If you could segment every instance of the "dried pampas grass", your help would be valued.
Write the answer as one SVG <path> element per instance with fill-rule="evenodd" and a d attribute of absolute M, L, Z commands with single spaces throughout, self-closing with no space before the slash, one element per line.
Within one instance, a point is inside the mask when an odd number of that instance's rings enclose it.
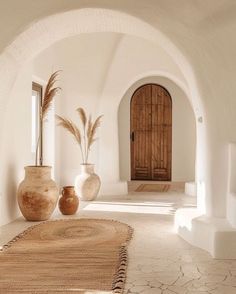
<path fill-rule="evenodd" d="M 100 126 L 101 122 L 102 115 L 98 117 L 95 121 L 90 127 L 88 130 L 87 134 L 88 144 L 88 148 L 89 150 L 91 146 L 96 140 L 95 135 L 99 126 Z"/>
<path fill-rule="evenodd" d="M 67 130 L 70 134 L 72 134 L 76 141 L 79 145 L 81 151 L 83 162 L 84 160 L 84 153 L 82 149 L 82 146 L 81 135 L 80 131 L 76 125 L 70 120 L 62 117 L 58 115 L 56 115 L 56 119 L 59 121 L 58 126 L 60 126 Z"/>
<path fill-rule="evenodd" d="M 60 87 L 54 87 L 54 85 L 57 81 L 57 77 L 58 77 L 60 71 L 55 71 L 50 77 L 46 86 L 43 98 L 42 105 L 42 119 L 44 119 L 52 103 L 53 99 L 55 96 L 61 89 Z"/>
<path fill-rule="evenodd" d="M 90 149 L 92 145 L 96 140 L 95 136 L 98 129 L 101 123 L 101 120 L 102 116 L 97 117 L 97 118 L 93 123 L 92 121 L 91 114 L 88 119 L 86 113 L 83 108 L 78 108 L 77 111 L 79 115 L 83 128 L 83 136 L 76 124 L 70 120 L 65 118 L 58 115 L 56 115 L 57 120 L 59 121 L 58 125 L 62 127 L 68 131 L 69 133 L 73 135 L 79 145 L 81 152 L 83 163 L 86 164 L 88 163 L 88 158 Z"/>
<path fill-rule="evenodd" d="M 78 108 L 77 111 L 82 122 L 84 129 L 86 127 L 87 119 L 86 113 L 85 112 L 83 108 Z"/>
<path fill-rule="evenodd" d="M 74 137 L 78 144 L 81 144 L 81 135 L 80 131 L 76 125 L 71 121 L 58 115 L 56 115 L 56 117 L 59 121 L 59 124 L 57 125 L 61 126 L 71 133 Z"/>
<path fill-rule="evenodd" d="M 38 163 L 38 156 L 39 158 L 39 163 L 41 167 L 43 164 L 43 146 L 42 142 L 43 138 L 43 130 L 44 124 L 43 124 L 47 113 L 53 101 L 53 99 L 56 95 L 61 89 L 60 87 L 56 87 L 54 86 L 57 81 L 57 77 L 58 77 L 60 71 L 56 71 L 50 76 L 45 89 L 42 101 L 42 105 L 40 107 L 40 111 L 39 120 L 40 118 L 39 127 L 39 136 L 37 142 L 35 160 L 35 164 L 37 167 Z M 40 150 L 40 157 L 39 154 L 39 148 Z"/>

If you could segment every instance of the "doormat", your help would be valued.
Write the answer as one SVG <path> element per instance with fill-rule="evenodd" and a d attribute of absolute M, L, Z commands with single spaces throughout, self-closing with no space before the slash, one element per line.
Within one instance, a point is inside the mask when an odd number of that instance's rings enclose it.
<path fill-rule="evenodd" d="M 166 192 L 170 189 L 170 185 L 166 184 L 142 184 L 140 185 L 139 185 L 137 189 L 134 191 L 139 192 Z"/>
<path fill-rule="evenodd" d="M 128 225 L 112 220 L 90 219 L 78 219 L 74 220 L 60 220 L 43 222 L 28 229 L 16 237 L 3 247 L 3 251 L 0 254 L 0 293 L 91 293 L 123 293 L 126 278 L 127 260 L 127 247 L 133 231 Z"/>

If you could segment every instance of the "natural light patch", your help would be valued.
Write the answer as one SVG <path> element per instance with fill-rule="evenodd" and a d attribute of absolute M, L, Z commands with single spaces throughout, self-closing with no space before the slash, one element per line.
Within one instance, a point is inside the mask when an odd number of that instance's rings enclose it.
<path fill-rule="evenodd" d="M 77 289 L 73 288 L 69 288 L 69 289 L 64 290 L 67 291 L 73 292 L 77 293 L 90 294 L 112 294 L 112 292 L 111 291 L 107 291 L 91 290 L 80 289 L 76 288 Z"/>
<path fill-rule="evenodd" d="M 36 149 L 37 138 L 38 130 L 38 125 L 37 121 L 38 113 L 38 105 L 37 101 L 38 99 L 37 94 L 34 90 L 32 93 L 32 124 L 31 128 L 32 136 L 31 153 L 32 152 L 34 153 Z"/>
<path fill-rule="evenodd" d="M 115 201 L 117 202 L 111 201 L 113 202 L 105 201 L 95 201 L 97 202 L 93 202 L 93 204 L 102 204 L 117 205 L 125 205 L 130 206 L 128 205 L 141 206 L 153 206 L 166 207 L 170 207 L 174 206 L 174 203 L 172 202 L 157 202 L 155 201 L 151 202 L 147 201 L 137 202 L 127 202 Z"/>
<path fill-rule="evenodd" d="M 198 208 L 202 213 L 203 214 L 207 213 L 206 212 L 206 191 L 205 182 L 201 181 L 199 181 L 197 187 L 197 202 L 198 202 L 197 204 Z"/>
<path fill-rule="evenodd" d="M 173 206 L 173 203 L 121 203 L 117 202 L 115 203 L 102 202 L 98 203 L 92 203 L 88 205 L 84 208 L 84 210 L 89 211 L 97 211 L 118 212 L 131 213 L 150 214 L 174 215 L 175 209 Z"/>
<path fill-rule="evenodd" d="M 196 208 L 184 208 L 182 209 L 178 209 L 175 215 L 175 219 L 174 224 L 175 230 L 177 233 L 180 228 L 185 228 L 189 231 L 193 230 L 192 229 L 192 222 L 193 218 L 195 218 L 197 214 L 195 213 L 197 212 Z"/>

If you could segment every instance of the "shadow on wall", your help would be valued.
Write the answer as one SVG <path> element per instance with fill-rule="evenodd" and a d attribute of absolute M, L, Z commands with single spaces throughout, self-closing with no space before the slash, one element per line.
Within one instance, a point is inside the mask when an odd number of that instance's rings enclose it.
<path fill-rule="evenodd" d="M 6 214 L 9 219 L 14 219 L 18 216 L 19 212 L 17 201 L 17 198 L 16 193 L 17 195 L 18 180 L 16 174 L 16 167 L 13 165 L 15 164 L 11 162 L 8 167 L 6 171 L 6 192 L 5 194 L 7 198 L 6 205 Z"/>

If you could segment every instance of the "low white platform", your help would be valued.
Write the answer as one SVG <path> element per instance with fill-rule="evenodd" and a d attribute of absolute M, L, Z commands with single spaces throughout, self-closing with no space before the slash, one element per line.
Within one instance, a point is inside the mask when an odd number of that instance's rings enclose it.
<path fill-rule="evenodd" d="M 186 182 L 185 185 L 185 194 L 191 196 L 197 196 L 197 184 L 194 182 Z"/>
<path fill-rule="evenodd" d="M 236 259 L 236 231 L 225 218 L 210 218 L 203 215 L 201 216 L 197 208 L 181 208 L 176 211 L 175 220 L 175 227 L 178 233 L 182 238 L 188 242 L 193 245 L 201 248 L 209 252 L 214 258 L 221 259 Z"/>

